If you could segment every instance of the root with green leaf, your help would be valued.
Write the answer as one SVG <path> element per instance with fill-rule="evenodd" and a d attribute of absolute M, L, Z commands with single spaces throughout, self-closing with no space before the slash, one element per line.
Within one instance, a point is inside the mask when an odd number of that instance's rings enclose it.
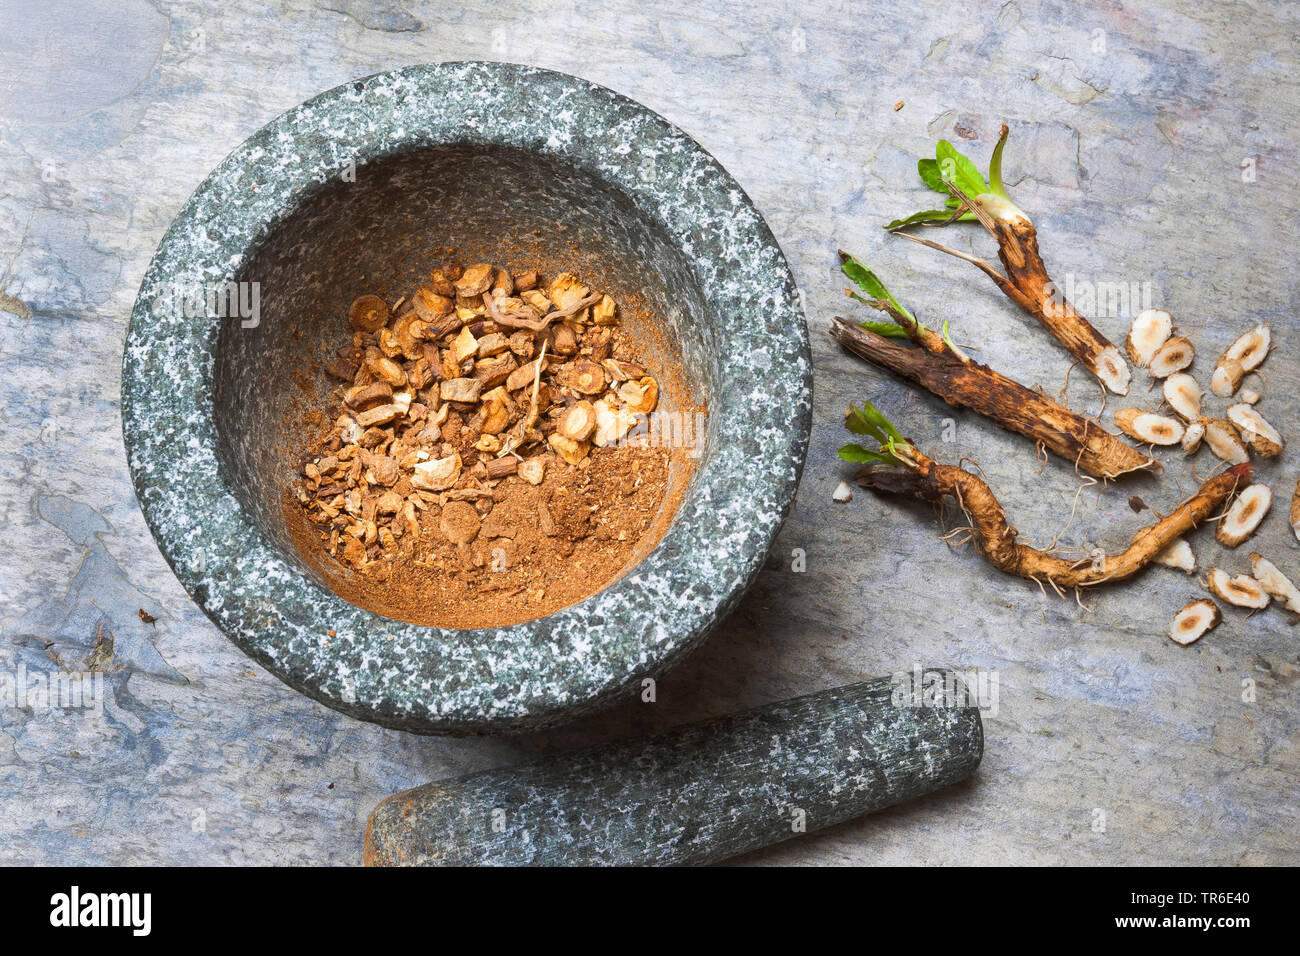
<path fill-rule="evenodd" d="M 1005 429 L 1025 436 L 1094 477 L 1109 478 L 1144 469 L 1159 473 L 1162 466 L 1099 425 L 967 356 L 950 338 L 946 321 L 940 333 L 925 327 L 889 291 L 871 270 L 849 254 L 840 252 L 843 271 L 866 295 L 848 292 L 850 296 L 887 314 L 891 321 L 855 324 L 836 316 L 830 332 L 847 351 L 920 385 L 956 408 L 974 410 Z"/>
<path fill-rule="evenodd" d="M 994 493 L 980 477 L 957 466 L 938 463 L 923 454 L 869 402 L 861 409 L 851 408 L 846 415 L 846 425 L 851 432 L 874 439 L 878 447 L 870 449 L 860 444 L 845 445 L 839 452 L 843 459 L 864 465 L 855 478 L 863 487 L 885 493 L 905 495 L 936 503 L 951 497 L 970 519 L 972 536 L 985 559 L 1000 571 L 1029 580 L 1051 583 L 1062 594 L 1064 589 L 1090 587 L 1131 577 L 1152 562 L 1164 549 L 1202 523 L 1220 513 L 1237 492 L 1251 483 L 1250 465 L 1236 465 L 1207 480 L 1196 493 L 1178 505 L 1173 512 L 1156 523 L 1139 530 L 1121 553 L 1109 555 L 1100 552 L 1081 560 L 1069 560 L 1017 542 L 1017 530 L 1010 525 Z"/>
<path fill-rule="evenodd" d="M 1001 162 L 1009 128 L 1004 123 L 992 156 L 987 182 L 973 163 L 945 141 L 939 141 L 935 160 L 921 159 L 917 169 L 924 183 L 947 197 L 944 209 L 925 210 L 894 221 L 885 226 L 894 234 L 928 246 L 976 265 L 1011 299 L 1035 317 L 1060 343 L 1099 379 L 1106 388 L 1119 395 L 1127 394 L 1131 373 L 1121 351 L 1074 308 L 1049 277 L 1039 252 L 1036 231 L 1028 216 L 1009 197 L 1002 183 Z M 987 261 L 904 231 L 915 225 L 946 226 L 958 221 L 978 220 L 995 239 L 1005 275 Z"/>

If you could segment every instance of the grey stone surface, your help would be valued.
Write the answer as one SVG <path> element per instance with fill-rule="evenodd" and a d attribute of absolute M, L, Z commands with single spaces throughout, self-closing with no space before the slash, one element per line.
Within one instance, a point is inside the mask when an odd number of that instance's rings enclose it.
<path fill-rule="evenodd" d="M 949 551 L 931 510 L 862 494 L 834 505 L 843 406 L 870 396 L 934 455 L 976 458 L 1027 540 L 1048 543 L 1067 525 L 1079 483 L 1068 467 L 1038 463 L 1020 440 L 962 415 L 944 443 L 946 408 L 838 353 L 822 330 L 826 317 L 845 309 L 833 253 L 841 246 L 878 265 L 898 294 L 927 315 L 950 315 L 958 341 L 1021 380 L 1058 391 L 1069 363 L 1052 341 L 967 265 L 885 238 L 877 224 L 921 199 L 913 164 L 944 135 L 984 161 L 1000 120 L 1013 124 L 1006 167 L 1011 192 L 1038 224 L 1046 261 L 1060 279 L 1151 282 L 1153 301 L 1170 309 L 1202 353 L 1193 369 L 1205 385 L 1213 357 L 1252 320 L 1272 322 L 1279 347 L 1264 366 L 1264 414 L 1284 427 L 1297 416 L 1296 152 L 1300 129 L 1293 13 L 1288 4 L 1108 6 L 1004 2 L 962 10 L 935 2 L 785 7 L 608 3 L 462 4 L 153 4 L 67 2 L 55 11 L 6 1 L 0 46 L 3 188 L 0 194 L 0 285 L 33 315 L 0 312 L 0 520 L 3 524 L 0 674 L 84 660 L 111 632 L 118 669 L 106 675 L 103 716 L 0 708 L 0 860 L 30 862 L 358 862 L 365 815 L 385 795 L 438 778 L 523 761 L 543 752 L 634 735 L 931 661 L 998 672 L 999 713 L 985 715 L 986 755 L 978 773 L 962 786 L 744 858 L 745 863 L 1293 863 L 1300 861 L 1297 636 L 1282 612 L 1235 613 L 1196 646 L 1179 649 L 1163 636 L 1173 610 L 1202 593 L 1195 580 L 1158 568 L 1125 587 L 1086 596 L 1087 610 L 991 572 L 970 550 Z M 355 721 L 294 693 L 235 649 L 190 602 L 154 546 L 132 493 L 118 426 L 118 368 L 128 315 L 152 252 L 183 201 L 227 153 L 273 117 L 319 91 L 383 68 L 466 57 L 511 60 L 574 73 L 632 96 L 691 134 L 738 179 L 774 229 L 807 299 L 817 383 L 813 439 L 797 502 L 756 585 L 711 641 L 660 682 L 655 705 L 635 701 L 559 729 L 515 739 L 427 739 Z M 1167 478 L 1083 491 L 1063 543 L 1115 545 L 1143 523 L 1127 496 L 1168 507 L 1211 462 L 1204 453 L 1189 465 L 1170 455 Z M 1300 558 L 1283 516 L 1298 469 L 1293 449 L 1260 471 L 1280 498 L 1253 545 L 1289 572 L 1300 572 Z M 1201 562 L 1246 570 L 1245 552 L 1223 552 L 1205 531 L 1193 540 Z M 1075 407 L 1099 408 L 1098 390 L 1076 370 L 1068 391 Z M 1123 337 L 1125 316 L 1097 320 L 1111 338 Z M 988 251 L 981 236 L 949 232 L 947 239 Z"/>

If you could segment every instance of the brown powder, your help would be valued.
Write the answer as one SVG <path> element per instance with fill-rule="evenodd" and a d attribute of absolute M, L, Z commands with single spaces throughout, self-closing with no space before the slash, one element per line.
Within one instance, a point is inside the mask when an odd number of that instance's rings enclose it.
<path fill-rule="evenodd" d="M 285 493 L 284 512 L 290 534 L 301 555 L 340 597 L 377 613 L 418 624 L 460 628 L 501 626 L 542 617 L 602 590 L 642 559 L 664 534 L 685 491 L 693 461 L 685 449 L 657 447 L 635 437 L 601 447 L 591 444 L 595 434 L 567 446 L 561 440 L 575 404 L 596 401 L 605 412 L 630 413 L 639 393 L 609 375 L 604 387 L 586 393 L 588 365 L 606 360 L 640 365 L 637 343 L 622 326 L 589 324 L 598 311 L 587 310 L 533 334 L 538 349 L 509 359 L 510 351 L 449 365 L 461 326 L 472 329 L 477 341 L 501 345 L 494 333 L 508 337 L 519 330 L 498 325 L 481 312 L 423 345 L 424 372 L 434 369 L 433 381 L 420 388 L 408 414 L 369 426 L 365 413 L 338 400 L 345 393 L 383 419 L 389 393 L 382 376 L 395 372 L 376 362 L 361 362 L 351 386 L 338 391 L 328 411 L 309 411 L 313 439 L 295 453 L 306 477 Z M 505 409 L 495 406 L 484 386 L 477 401 L 437 400 L 441 379 L 491 374 L 491 361 L 520 367 L 535 359 L 544 343 L 555 364 L 541 378 L 536 431 L 512 453 L 484 446 L 486 420 L 499 413 L 509 424 L 495 435 L 526 434 L 532 383 L 509 390 Z M 341 341 L 340 357 L 355 359 L 381 341 L 385 327 Z M 656 389 L 672 389 L 681 372 L 646 370 Z M 340 416 L 351 416 L 358 424 L 351 444 L 340 439 Z M 429 483 L 426 476 L 441 472 L 440 461 L 456 467 L 453 481 Z M 435 283 L 462 271 L 454 264 L 434 272 Z M 417 361 L 393 354 L 396 363 L 410 372 Z M 385 329 L 401 324 L 394 315 Z"/>

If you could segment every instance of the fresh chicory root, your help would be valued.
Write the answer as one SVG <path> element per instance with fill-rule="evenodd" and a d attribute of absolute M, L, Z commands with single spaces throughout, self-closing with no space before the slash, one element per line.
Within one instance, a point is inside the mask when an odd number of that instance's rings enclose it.
<path fill-rule="evenodd" d="M 1005 429 L 1027 437 L 1093 477 L 1110 479 L 1143 469 L 1160 474 L 1161 465 L 1090 420 L 982 364 L 973 361 L 943 333 L 925 327 L 894 298 L 871 270 L 848 254 L 841 251 L 842 269 L 868 296 L 849 295 L 886 313 L 893 321 L 855 324 L 836 316 L 829 331 L 845 350 L 918 384 L 954 407 L 972 409 Z"/>
<path fill-rule="evenodd" d="M 991 488 L 978 476 L 957 466 L 935 462 L 917 449 L 869 402 L 861 409 L 851 409 L 845 423 L 851 431 L 876 438 L 881 447 L 874 452 L 854 443 L 841 449 L 841 457 L 865 465 L 855 478 L 863 487 L 885 493 L 910 496 L 937 504 L 951 497 L 970 520 L 971 533 L 983 557 L 998 570 L 1024 579 L 1053 584 L 1057 590 L 1085 588 L 1129 578 L 1157 559 L 1166 548 L 1204 522 L 1221 513 L 1238 490 L 1251 484 L 1250 464 L 1232 467 L 1207 480 L 1200 489 L 1157 523 L 1138 530 L 1122 553 L 1074 559 L 1060 557 L 1018 542 L 1016 529 L 1012 527 Z"/>
<path fill-rule="evenodd" d="M 1028 216 L 1008 196 L 1001 180 L 1001 161 L 1009 128 L 1004 123 L 992 156 L 987 182 L 972 163 L 945 141 L 940 141 L 936 160 L 922 160 L 917 166 L 922 178 L 931 188 L 952 194 L 946 210 L 928 210 L 890 223 L 885 227 L 893 233 L 977 265 L 1011 300 L 1027 311 L 1114 394 L 1126 395 L 1130 384 L 1130 371 L 1121 351 L 1076 310 L 1049 277 L 1039 251 L 1036 230 Z M 920 224 L 942 226 L 973 218 L 979 221 L 996 240 L 1005 275 L 987 261 L 904 231 L 910 226 Z"/>

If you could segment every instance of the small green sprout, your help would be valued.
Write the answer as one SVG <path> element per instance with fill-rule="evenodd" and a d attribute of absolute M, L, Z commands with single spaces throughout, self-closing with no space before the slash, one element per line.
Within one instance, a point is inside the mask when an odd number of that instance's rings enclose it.
<path fill-rule="evenodd" d="M 976 215 L 968 210 L 956 215 L 963 202 L 953 194 L 949 187 L 954 186 L 966 196 L 973 197 L 991 193 L 1010 202 L 1002 181 L 1001 166 L 1007 131 L 1005 125 L 991 157 L 988 180 L 983 176 L 974 162 L 960 152 L 947 140 L 937 142 L 935 159 L 919 159 L 917 166 L 919 176 L 928 187 L 945 196 L 945 208 L 924 210 L 890 222 L 885 228 L 892 230 L 919 223 L 926 223 L 976 220 Z"/>
<path fill-rule="evenodd" d="M 874 452 L 856 443 L 845 444 L 839 451 L 840 457 L 847 461 L 860 464 L 882 464 L 892 466 L 903 466 L 907 464 L 896 454 L 904 448 L 910 448 L 910 444 L 890 421 L 869 401 L 864 401 L 862 409 L 852 405 L 846 414 L 845 425 L 851 433 L 873 437 L 879 444 L 879 449 Z"/>
<path fill-rule="evenodd" d="M 910 310 L 903 306 L 870 268 L 850 254 L 841 250 L 839 254 L 842 272 L 864 292 L 866 296 L 850 291 L 846 292 L 851 298 L 891 315 L 900 314 L 913 323 L 919 330 L 923 328 Z M 862 322 L 859 327 L 883 336 L 901 338 L 909 336 L 908 330 L 898 324 L 896 320 L 888 322 Z"/>

